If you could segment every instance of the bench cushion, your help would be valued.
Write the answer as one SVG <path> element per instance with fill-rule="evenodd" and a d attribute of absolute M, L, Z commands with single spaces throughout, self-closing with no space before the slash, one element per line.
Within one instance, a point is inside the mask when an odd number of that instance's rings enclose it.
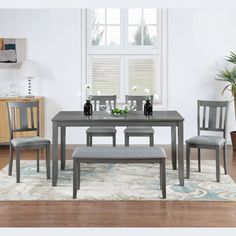
<path fill-rule="evenodd" d="M 72 156 L 81 160 L 106 160 L 104 159 L 111 160 L 132 160 L 130 159 L 139 160 L 154 160 L 166 158 L 166 154 L 163 148 L 161 147 L 80 147 L 75 149 Z"/>

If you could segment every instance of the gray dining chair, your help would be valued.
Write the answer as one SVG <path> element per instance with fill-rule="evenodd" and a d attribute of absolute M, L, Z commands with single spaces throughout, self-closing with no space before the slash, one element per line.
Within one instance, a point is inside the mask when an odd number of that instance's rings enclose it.
<path fill-rule="evenodd" d="M 198 171 L 201 172 L 201 149 L 214 149 L 216 152 L 216 181 L 220 183 L 220 151 L 223 147 L 224 170 L 227 175 L 227 148 L 226 135 L 227 121 L 228 105 L 228 101 L 210 101 L 198 100 L 197 104 L 197 135 L 187 140 L 186 141 L 186 177 L 190 179 L 190 148 L 198 148 Z M 203 131 L 207 131 L 221 133 L 222 137 L 215 135 L 202 135 Z"/>
<path fill-rule="evenodd" d="M 96 111 L 104 111 L 108 109 L 109 111 L 112 109 L 116 108 L 116 102 L 117 96 L 115 95 L 94 95 L 89 98 L 91 98 L 91 102 L 93 106 L 93 110 Z M 87 138 L 87 146 L 92 146 L 92 138 L 95 137 L 112 137 L 113 146 L 116 146 L 116 131 L 115 127 L 102 127 L 98 126 L 100 127 L 91 127 L 86 130 Z"/>
<path fill-rule="evenodd" d="M 33 149 L 37 150 L 37 172 L 39 172 L 39 149 L 46 149 L 46 173 L 47 179 L 50 179 L 50 141 L 39 136 L 39 129 L 40 131 L 39 122 L 39 101 L 32 101 L 30 102 L 8 102 L 8 112 L 10 133 L 9 156 L 9 167 L 8 174 L 12 176 L 13 154 L 13 149 L 15 149 L 16 155 L 16 182 L 19 183 L 20 181 L 20 154 L 22 150 L 29 149 Z M 15 137 L 16 132 L 36 132 L 36 136 L 19 137 Z"/>
<path fill-rule="evenodd" d="M 149 137 L 150 146 L 154 146 L 154 129 L 151 127 L 143 127 L 129 126 L 124 130 L 125 138 L 125 146 L 129 146 L 129 138 L 132 137 Z M 145 96 L 127 95 L 126 96 L 126 105 L 127 103 L 129 107 L 130 105 L 131 110 L 142 111 L 143 111 L 145 100 Z M 153 103 L 153 95 L 150 96 L 151 100 L 151 103 Z"/>

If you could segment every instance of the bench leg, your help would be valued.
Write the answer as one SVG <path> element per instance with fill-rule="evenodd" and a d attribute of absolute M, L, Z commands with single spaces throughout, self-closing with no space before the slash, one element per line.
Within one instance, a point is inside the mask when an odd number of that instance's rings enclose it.
<path fill-rule="evenodd" d="M 77 198 L 77 194 L 78 178 L 78 161 L 77 159 L 73 159 L 73 199 L 76 199 Z"/>
<path fill-rule="evenodd" d="M 162 184 L 162 188 L 161 186 L 163 199 L 166 199 L 166 175 L 165 171 L 166 172 L 165 166 L 165 162 L 164 158 L 161 162 L 161 170 L 162 168 L 161 172 L 162 178 L 161 176 L 162 182 L 161 180 Z"/>

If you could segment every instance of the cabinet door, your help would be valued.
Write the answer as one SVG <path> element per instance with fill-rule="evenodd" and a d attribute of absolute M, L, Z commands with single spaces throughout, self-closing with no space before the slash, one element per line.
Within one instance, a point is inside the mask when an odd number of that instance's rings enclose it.
<path fill-rule="evenodd" d="M 9 142 L 10 136 L 9 126 L 8 119 L 7 102 L 6 100 L 1 100 L 0 103 L 0 143 L 5 142 Z"/>

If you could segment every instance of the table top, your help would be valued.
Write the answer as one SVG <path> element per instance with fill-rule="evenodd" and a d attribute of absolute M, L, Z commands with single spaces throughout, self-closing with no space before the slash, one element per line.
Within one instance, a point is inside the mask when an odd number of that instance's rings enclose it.
<path fill-rule="evenodd" d="M 88 121 L 86 122 L 93 121 L 102 121 L 113 122 L 117 120 L 117 121 L 122 122 L 142 121 L 161 122 L 161 121 L 166 122 L 179 122 L 184 120 L 184 118 L 176 111 L 164 110 L 160 111 L 154 111 L 152 116 L 145 116 L 143 112 L 144 111 L 133 111 L 123 115 L 117 116 L 112 115 L 104 111 L 95 111 L 92 116 L 85 116 L 83 111 L 61 111 L 55 115 L 52 119 L 52 122 L 69 122 Z"/>

